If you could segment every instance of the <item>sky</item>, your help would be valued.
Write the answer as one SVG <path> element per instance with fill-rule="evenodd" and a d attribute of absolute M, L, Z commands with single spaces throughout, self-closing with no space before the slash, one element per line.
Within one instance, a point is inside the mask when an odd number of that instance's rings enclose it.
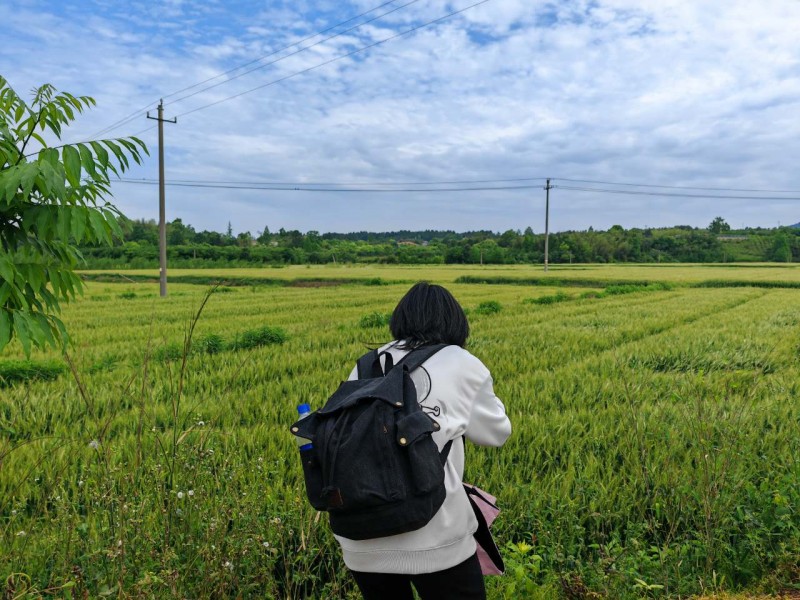
<path fill-rule="evenodd" d="M 41 83 L 97 99 L 97 107 L 81 116 L 63 137 L 68 142 L 138 135 L 150 148 L 150 158 L 124 177 L 152 183 L 158 176 L 157 128 L 144 114 L 164 98 L 164 117 L 178 122 L 164 124 L 166 177 L 168 184 L 198 182 L 201 187 L 167 186 L 167 220 L 178 218 L 198 229 L 262 232 L 263 228 L 328 232 L 440 229 L 501 231 L 545 227 L 545 178 L 550 178 L 550 231 L 688 225 L 703 227 L 720 215 L 733 227 L 789 225 L 800 220 L 800 46 L 797 42 L 799 0 L 563 0 L 444 0 L 251 0 L 227 1 L 4 0 L 0 5 L 0 72 L 23 98 Z M 158 186 L 118 181 L 112 184 L 115 205 L 130 218 L 158 219 Z M 225 189 L 243 184 L 284 189 Z"/>

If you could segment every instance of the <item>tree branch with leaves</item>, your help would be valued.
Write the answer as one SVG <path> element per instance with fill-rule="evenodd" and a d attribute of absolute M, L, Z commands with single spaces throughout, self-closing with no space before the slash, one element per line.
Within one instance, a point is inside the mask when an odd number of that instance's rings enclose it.
<path fill-rule="evenodd" d="M 34 347 L 63 346 L 69 338 L 59 315 L 61 303 L 70 301 L 83 291 L 83 283 L 75 271 L 83 259 L 77 247 L 82 244 L 111 243 L 121 232 L 117 221 L 121 214 L 110 202 L 110 175 L 117 176 L 131 167 L 131 160 L 138 164 L 148 152 L 144 142 L 134 137 L 49 146 L 46 138 L 54 136 L 60 143 L 63 130 L 81 113 L 97 104 L 93 98 L 58 91 L 48 83 L 34 90 L 30 105 L 22 100 L 0 75 L 0 352 L 16 337 L 27 356 Z M 39 150 L 26 154 L 32 141 L 39 145 Z"/>

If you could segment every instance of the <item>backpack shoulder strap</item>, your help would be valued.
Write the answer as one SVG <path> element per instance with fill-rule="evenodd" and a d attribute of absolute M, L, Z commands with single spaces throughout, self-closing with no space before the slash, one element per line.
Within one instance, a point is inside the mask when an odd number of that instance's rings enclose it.
<path fill-rule="evenodd" d="M 384 376 L 381 367 L 377 349 L 369 352 L 360 357 L 357 362 L 357 367 L 358 379 L 363 379 L 374 378 Z"/>
<path fill-rule="evenodd" d="M 454 440 L 450 439 L 445 445 L 440 453 L 441 464 L 444 466 L 446 462 L 448 457 Z"/>
<path fill-rule="evenodd" d="M 422 346 L 411 351 L 398 362 L 397 365 L 403 365 L 408 367 L 408 371 L 410 372 L 417 368 L 436 353 L 447 346 L 447 344 L 438 344 L 434 345 L 430 345 Z"/>

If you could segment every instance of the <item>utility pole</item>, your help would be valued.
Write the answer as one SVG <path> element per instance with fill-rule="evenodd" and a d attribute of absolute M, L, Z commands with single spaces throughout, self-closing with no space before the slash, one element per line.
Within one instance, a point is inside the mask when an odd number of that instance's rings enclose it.
<path fill-rule="evenodd" d="M 550 177 L 546 181 L 546 185 L 544 189 L 546 190 L 546 205 L 545 228 L 545 246 L 544 267 L 544 271 L 548 273 L 549 253 L 549 192 L 552 187 L 550 183 Z"/>
<path fill-rule="evenodd" d="M 159 254 L 160 276 L 160 297 L 167 297 L 167 265 L 166 242 L 165 203 L 164 149 L 163 130 L 163 122 L 177 123 L 177 118 L 168 121 L 163 118 L 163 99 L 161 99 L 158 108 L 157 117 L 151 117 L 148 110 L 146 118 L 158 121 L 159 166 Z"/>

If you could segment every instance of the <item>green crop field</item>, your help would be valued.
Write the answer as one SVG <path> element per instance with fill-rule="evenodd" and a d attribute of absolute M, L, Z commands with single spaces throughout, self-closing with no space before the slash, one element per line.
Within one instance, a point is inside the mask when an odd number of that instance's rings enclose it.
<path fill-rule="evenodd" d="M 319 407 L 366 349 L 389 339 L 386 317 L 412 282 L 422 279 L 445 284 L 468 311 L 472 333 L 467 347 L 491 369 L 515 430 L 503 449 L 467 448 L 467 479 L 497 495 L 503 510 L 494 530 L 509 567 L 505 577 L 487 579 L 490 598 L 568 599 L 685 598 L 702 594 L 800 590 L 800 289 L 800 270 L 792 266 L 575 266 L 543 271 L 529 267 L 294 267 L 255 270 L 171 271 L 170 297 L 160 300 L 153 272 L 90 273 L 86 295 L 64 308 L 63 318 L 73 339 L 67 355 L 36 351 L 27 362 L 16 342 L 0 355 L 0 586 L 6 598 L 225 598 L 357 598 L 325 520 L 305 501 L 295 440 L 287 431 L 300 401 Z M 225 282 L 207 297 L 212 282 Z"/>

